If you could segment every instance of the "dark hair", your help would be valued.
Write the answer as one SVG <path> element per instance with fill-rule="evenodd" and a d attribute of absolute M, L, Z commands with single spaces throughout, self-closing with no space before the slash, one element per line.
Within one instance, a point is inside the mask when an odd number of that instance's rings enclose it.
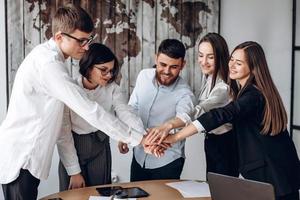
<path fill-rule="evenodd" d="M 80 68 L 79 69 L 80 74 L 86 78 L 89 79 L 90 74 L 90 70 L 94 67 L 95 64 L 101 64 L 113 61 L 114 59 L 114 66 L 112 70 L 112 76 L 108 83 L 110 83 L 116 80 L 117 77 L 120 69 L 119 68 L 119 64 L 117 59 L 113 52 L 106 46 L 102 44 L 98 43 L 94 43 L 89 46 L 89 48 L 85 53 L 79 63 Z"/>
<path fill-rule="evenodd" d="M 77 29 L 84 32 L 89 33 L 93 31 L 94 27 L 93 22 L 91 18 L 87 12 L 82 8 L 78 6 L 72 4 L 68 4 L 64 6 L 59 8 L 58 8 L 52 20 L 52 33 L 53 35 L 57 32 L 59 31 L 67 33 L 71 33 L 75 31 Z"/>
<path fill-rule="evenodd" d="M 232 54 L 237 50 L 242 49 L 245 54 L 245 58 L 250 70 L 250 76 L 247 81 L 244 87 L 240 91 L 236 91 L 232 90 L 232 93 L 236 99 L 241 92 L 246 86 L 253 83 L 256 87 L 263 95 L 265 100 L 264 115 L 262 123 L 262 134 L 267 134 L 276 135 L 280 133 L 287 128 L 287 115 L 282 100 L 270 74 L 269 70 L 263 49 L 258 43 L 252 41 L 248 41 L 239 45 L 233 50 Z"/>
<path fill-rule="evenodd" d="M 170 57 L 175 59 L 182 58 L 182 60 L 184 60 L 185 54 L 186 51 L 184 46 L 182 42 L 176 39 L 166 39 L 162 41 L 158 48 L 158 55 L 161 53 L 165 54 Z"/>
<path fill-rule="evenodd" d="M 210 43 L 213 49 L 214 56 L 215 62 L 215 69 L 213 74 L 211 86 L 211 91 L 215 85 L 217 77 L 218 76 L 225 82 L 229 81 L 228 80 L 228 71 L 229 53 L 227 44 L 225 40 L 220 34 L 216 33 L 208 33 L 199 41 L 198 48 L 201 43 L 206 42 Z"/>

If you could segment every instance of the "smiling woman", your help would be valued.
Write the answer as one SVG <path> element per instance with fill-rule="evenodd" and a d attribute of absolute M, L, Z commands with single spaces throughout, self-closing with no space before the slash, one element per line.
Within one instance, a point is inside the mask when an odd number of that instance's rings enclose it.
<path fill-rule="evenodd" d="M 110 49 L 104 45 L 99 43 L 92 43 L 87 51 L 83 56 L 79 63 L 80 67 L 79 71 L 82 76 L 77 79 L 77 83 L 84 88 L 89 99 L 97 102 L 108 112 L 112 114 L 116 113 L 119 119 L 142 133 L 145 132 L 141 121 L 132 111 L 131 107 L 128 106 L 124 96 L 119 87 L 114 81 L 115 81 L 119 72 L 119 68 L 118 61 Z M 111 153 L 108 135 L 114 139 L 118 140 L 118 137 L 109 132 L 105 133 L 96 129 L 78 115 L 72 111 L 69 111 L 69 115 L 67 118 L 72 130 L 74 142 L 78 157 L 83 178 L 84 178 L 86 186 L 91 186 L 111 183 Z M 60 191 L 67 190 L 72 180 L 68 175 L 64 166 L 60 162 L 59 167 L 59 175 Z M 108 120 L 106 125 L 113 126 L 114 120 L 113 118 L 112 120 Z"/>
<path fill-rule="evenodd" d="M 293 142 L 289 135 L 287 128 L 287 115 L 283 103 L 270 74 L 268 66 L 263 49 L 258 43 L 252 41 L 248 41 L 237 46 L 233 51 L 229 65 L 230 69 L 230 78 L 231 92 L 233 100 L 225 106 L 217 108 L 205 113 L 199 117 L 191 124 L 187 126 L 175 135 L 168 136 L 167 141 L 172 143 L 181 140 L 198 132 L 208 132 L 228 122 L 232 123 L 236 134 L 239 158 L 239 171 L 244 178 L 264 182 L 270 183 L 275 187 L 276 200 L 284 200 L 299 199 L 300 177 L 300 162 Z M 235 86 L 238 81 L 239 87 Z"/>

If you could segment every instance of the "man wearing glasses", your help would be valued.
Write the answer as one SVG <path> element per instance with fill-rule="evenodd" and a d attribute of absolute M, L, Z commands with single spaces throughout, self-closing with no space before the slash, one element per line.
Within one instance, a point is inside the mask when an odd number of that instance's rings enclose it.
<path fill-rule="evenodd" d="M 61 128 L 69 128 L 63 126 L 64 110 L 65 105 L 71 109 L 95 127 L 104 132 L 108 132 L 107 128 L 100 125 L 114 118 L 95 102 L 88 99 L 85 92 L 72 79 L 68 72 L 66 59 L 70 57 L 76 59 L 80 59 L 88 48 L 93 39 L 93 23 L 90 17 L 82 8 L 71 5 L 68 5 L 57 10 L 52 22 L 52 29 L 53 37 L 48 41 L 34 48 L 26 57 L 20 66 L 16 75 L 6 118 L 0 127 L 0 183 L 3 189 L 5 199 L 13 200 L 16 199 L 24 199 L 29 200 L 37 199 L 37 190 L 40 180 L 46 179 L 48 176 L 55 144 L 57 144 L 59 155 L 69 175 L 72 175 L 69 188 L 75 188 L 84 186 L 84 181 L 80 173 L 80 169 L 73 141 L 71 134 L 62 134 Z M 125 124 L 119 120 L 115 120 L 114 126 L 110 127 L 109 131 L 119 134 L 122 141 L 127 142 L 134 146 L 145 143 L 142 134 L 135 130 L 130 128 Z"/>

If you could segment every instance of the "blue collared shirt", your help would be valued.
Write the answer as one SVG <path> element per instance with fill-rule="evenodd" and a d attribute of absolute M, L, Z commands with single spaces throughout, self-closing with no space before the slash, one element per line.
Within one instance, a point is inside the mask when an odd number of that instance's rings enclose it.
<path fill-rule="evenodd" d="M 166 86 L 158 84 L 156 78 L 156 69 L 152 68 L 150 69 L 145 69 L 140 72 L 137 78 L 136 85 L 130 98 L 129 103 L 135 109 L 142 120 L 145 128 L 149 128 L 159 126 L 165 122 L 175 117 L 179 118 L 186 123 L 190 123 L 194 108 L 195 97 L 187 83 L 179 76 L 173 84 L 169 86 Z M 184 146 L 185 140 L 172 144 L 172 147 L 165 151 L 165 155 L 159 158 L 145 153 L 143 148 L 141 145 L 134 147 L 134 156 L 138 163 L 146 168 L 151 169 L 162 167 L 181 157 L 185 157 L 184 152 Z"/>

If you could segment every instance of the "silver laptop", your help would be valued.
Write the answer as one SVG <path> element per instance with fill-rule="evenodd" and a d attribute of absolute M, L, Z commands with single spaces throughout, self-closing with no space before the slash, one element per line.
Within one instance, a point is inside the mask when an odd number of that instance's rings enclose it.
<path fill-rule="evenodd" d="M 238 178 L 219 174 L 208 172 L 207 177 L 211 195 L 212 200 L 275 200 L 274 189 L 271 184 L 254 181 L 251 180 Z"/>

